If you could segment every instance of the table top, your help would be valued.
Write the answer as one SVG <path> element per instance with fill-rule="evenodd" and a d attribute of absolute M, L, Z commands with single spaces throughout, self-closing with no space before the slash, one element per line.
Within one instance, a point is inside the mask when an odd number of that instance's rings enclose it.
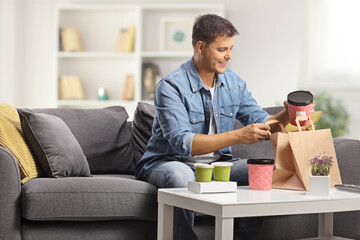
<path fill-rule="evenodd" d="M 351 211 L 360 210 L 360 193 L 347 191 L 331 188 L 328 196 L 311 196 L 308 192 L 304 191 L 277 189 L 273 189 L 269 191 L 263 191 L 249 190 L 249 186 L 242 186 L 237 188 L 237 192 L 231 193 L 195 193 L 190 191 L 186 188 L 180 188 L 158 189 L 158 199 L 159 203 L 164 203 L 179 207 L 183 207 L 192 210 L 210 214 L 211 215 L 215 214 L 215 207 L 224 212 L 225 207 L 229 209 L 229 213 L 231 216 L 231 211 L 238 212 L 237 215 L 251 216 L 260 215 L 266 215 L 289 214 L 330 212 Z"/>
<path fill-rule="evenodd" d="M 360 199 L 360 192 L 354 192 L 342 190 L 331 188 L 328 196 L 314 196 L 310 195 L 307 191 L 303 191 L 280 189 L 273 189 L 269 191 L 265 191 L 249 190 L 249 186 L 241 186 L 237 188 L 237 192 L 223 193 L 195 193 L 190 191 L 186 188 L 177 188 L 159 189 L 159 192 L 163 192 L 192 199 L 195 199 L 208 202 L 215 203 L 222 205 L 241 204 L 251 204 L 276 202 L 277 203 L 286 202 L 290 202 L 317 201 L 335 200 L 346 199 Z"/>

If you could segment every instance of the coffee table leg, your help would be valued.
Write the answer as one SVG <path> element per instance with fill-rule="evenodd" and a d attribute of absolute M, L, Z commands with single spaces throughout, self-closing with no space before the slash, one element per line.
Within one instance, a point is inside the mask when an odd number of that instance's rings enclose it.
<path fill-rule="evenodd" d="M 318 217 L 318 235 L 319 237 L 326 236 L 333 236 L 333 213 L 320 213 Z"/>
<path fill-rule="evenodd" d="M 233 235 L 234 219 L 232 218 L 224 218 L 216 217 L 215 228 L 215 240 L 233 240 Z"/>
<path fill-rule="evenodd" d="M 157 239 L 160 240 L 166 240 L 173 239 L 173 211 L 174 207 L 166 204 L 158 203 L 158 226 Z"/>

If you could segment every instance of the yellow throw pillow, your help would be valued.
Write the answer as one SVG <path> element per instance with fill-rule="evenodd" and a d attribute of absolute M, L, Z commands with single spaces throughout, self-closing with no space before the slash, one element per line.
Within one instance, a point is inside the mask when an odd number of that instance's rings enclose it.
<path fill-rule="evenodd" d="M 26 141 L 21 127 L 20 120 L 17 110 L 13 107 L 7 104 L 0 104 L 0 146 L 1 146 L 7 149 L 14 155 L 18 162 L 20 170 L 21 178 L 21 183 L 24 183 L 35 177 L 43 176 L 43 173 L 40 167 L 36 161 Z"/>
<path fill-rule="evenodd" d="M 319 119 L 322 114 L 322 111 L 316 111 L 311 113 L 311 119 L 314 125 L 315 128 L 317 123 Z M 293 125 L 289 123 L 285 128 L 286 132 L 289 132 L 298 131 L 298 127 Z M 311 123 L 307 124 L 309 125 L 303 126 L 301 127 L 303 131 L 310 130 L 312 130 Z"/>

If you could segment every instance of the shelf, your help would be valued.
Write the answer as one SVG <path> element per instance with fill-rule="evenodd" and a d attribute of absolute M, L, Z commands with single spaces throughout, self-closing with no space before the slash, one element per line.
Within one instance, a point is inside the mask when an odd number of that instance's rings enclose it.
<path fill-rule="evenodd" d="M 185 19 L 187 23 L 194 20 L 199 14 L 213 13 L 224 16 L 224 8 L 222 4 L 98 4 L 67 4 L 57 6 L 54 30 L 54 38 L 56 42 L 54 50 L 55 66 L 54 87 L 54 101 L 57 107 L 74 108 L 100 108 L 117 105 L 124 106 L 129 114 L 129 120 L 134 112 L 139 101 L 143 101 L 152 104 L 152 100 L 143 100 L 142 96 L 144 91 L 142 82 L 143 64 L 150 62 L 157 65 L 161 73 L 166 74 L 176 69 L 184 62 L 190 59 L 193 55 L 192 47 L 188 46 L 187 51 L 162 51 L 165 37 L 163 30 L 163 22 L 167 19 L 177 19 L 181 22 Z M 59 78 L 64 75 L 78 76 L 81 80 L 83 90 L 87 100 L 59 100 Z M 86 51 L 76 52 L 69 52 L 59 51 L 61 42 L 59 32 L 60 28 L 74 28 L 78 31 L 82 47 Z M 121 29 L 129 29 L 129 26 L 135 26 L 134 52 L 116 52 L 119 42 Z M 135 86 L 127 85 L 134 89 L 134 101 L 122 101 L 129 74 L 133 76 Z M 97 90 L 101 87 L 108 91 L 111 101 L 97 101 Z M 166 49 L 177 50 L 175 47 Z M 61 88 L 64 89 L 64 83 Z"/>
<path fill-rule="evenodd" d="M 190 58 L 192 55 L 193 57 L 193 52 L 143 52 L 142 55 L 143 58 L 180 58 Z"/>
<path fill-rule="evenodd" d="M 127 53 L 109 52 L 58 52 L 58 57 L 61 58 L 135 58 L 136 56 L 136 54 L 132 52 Z"/>
<path fill-rule="evenodd" d="M 210 9 L 214 11 L 218 11 L 223 12 L 223 5 L 219 4 L 170 4 L 164 4 L 166 5 L 160 4 L 146 4 L 148 5 L 144 5 L 141 7 L 145 10 L 151 10 L 155 11 L 162 10 L 175 10 L 173 9 L 180 11 L 186 10 L 203 9 Z"/>
<path fill-rule="evenodd" d="M 59 10 L 68 11 L 84 11 L 89 10 L 102 11 L 107 10 L 105 11 L 112 10 L 119 11 L 134 10 L 138 8 L 136 5 L 130 4 L 114 4 L 109 6 L 108 4 L 101 4 L 103 5 L 97 4 L 85 4 L 87 5 L 81 4 L 66 4 L 62 5 L 59 5 Z"/>

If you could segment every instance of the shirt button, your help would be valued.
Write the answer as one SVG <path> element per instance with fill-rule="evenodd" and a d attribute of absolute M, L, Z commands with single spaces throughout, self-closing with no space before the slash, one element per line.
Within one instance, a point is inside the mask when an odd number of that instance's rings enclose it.
<path fill-rule="evenodd" d="M 216 116 L 217 117 L 218 117 L 217 113 Z"/>
<path fill-rule="evenodd" d="M 234 114 L 230 113 L 230 117 L 231 116 Z"/>
<path fill-rule="evenodd" d="M 192 119 L 193 122 L 195 122 L 195 119 Z"/>

